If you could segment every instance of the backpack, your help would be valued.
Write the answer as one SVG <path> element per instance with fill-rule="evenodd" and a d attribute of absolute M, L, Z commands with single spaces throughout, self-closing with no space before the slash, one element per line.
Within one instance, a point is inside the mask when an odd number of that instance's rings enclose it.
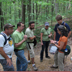
<path fill-rule="evenodd" d="M 66 45 L 66 48 L 59 51 L 65 52 L 64 53 L 65 55 L 69 55 L 71 51 L 71 49 L 69 45 Z"/>
<path fill-rule="evenodd" d="M 9 41 L 11 36 L 7 39 L 5 34 L 2 32 L 0 34 L 1 35 L 3 36 L 5 40 L 4 45 L 8 42 L 7 41 L 8 39 Z"/>

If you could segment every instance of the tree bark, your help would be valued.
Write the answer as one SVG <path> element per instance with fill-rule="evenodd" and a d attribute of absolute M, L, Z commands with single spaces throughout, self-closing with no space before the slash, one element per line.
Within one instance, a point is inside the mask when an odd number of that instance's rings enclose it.
<path fill-rule="evenodd" d="M 28 0 L 27 10 L 28 12 L 28 20 L 30 23 L 31 19 L 31 0 Z"/>
<path fill-rule="evenodd" d="M 36 21 L 37 23 L 38 13 L 38 6 L 36 2 Z"/>
<path fill-rule="evenodd" d="M 71 5 L 71 0 L 69 0 L 69 4 L 68 8 L 70 11 Z"/>
<path fill-rule="evenodd" d="M 49 9 L 48 5 L 46 7 L 46 20 L 47 18 L 49 13 Z M 48 4 L 48 1 L 48 0 L 47 1 Z"/>
<path fill-rule="evenodd" d="M 25 0 L 22 0 L 22 21 L 25 25 L 25 9 L 26 5 L 25 4 Z"/>
<path fill-rule="evenodd" d="M 53 16 L 54 8 L 53 3 L 54 5 L 54 0 L 52 0 L 51 12 L 51 24 L 52 26 Z"/>
<path fill-rule="evenodd" d="M 0 25 L 1 28 L 0 29 L 3 30 L 4 20 L 5 19 L 1 16 L 3 15 L 2 10 L 2 3 L 0 1 L 0 17 L 1 27 Z"/>
<path fill-rule="evenodd" d="M 34 19 L 34 2 L 33 4 L 33 21 Z"/>
<path fill-rule="evenodd" d="M 57 0 L 55 0 L 55 12 L 56 16 L 59 11 L 59 6 Z"/>

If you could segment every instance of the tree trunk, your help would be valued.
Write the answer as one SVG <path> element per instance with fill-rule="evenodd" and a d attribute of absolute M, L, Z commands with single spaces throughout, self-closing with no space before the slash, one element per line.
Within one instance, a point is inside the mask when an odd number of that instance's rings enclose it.
<path fill-rule="evenodd" d="M 57 2 L 57 0 L 55 0 L 55 15 L 56 13 L 56 16 L 59 11 L 59 6 Z"/>
<path fill-rule="evenodd" d="M 25 9 L 26 5 L 25 4 L 25 0 L 22 0 L 22 21 L 25 25 Z"/>
<path fill-rule="evenodd" d="M 4 20 L 5 19 L 1 16 L 3 15 L 2 10 L 2 3 L 0 1 L 0 20 L 1 24 L 0 22 L 1 26 L 0 25 L 1 28 L 0 29 L 3 30 Z"/>
<path fill-rule="evenodd" d="M 33 21 L 34 19 L 34 2 L 33 4 Z"/>
<path fill-rule="evenodd" d="M 46 7 L 46 20 L 48 18 L 49 10 L 48 4 Z M 47 0 L 47 4 L 48 2 L 48 0 Z"/>
<path fill-rule="evenodd" d="M 52 24 L 53 16 L 54 8 L 53 3 L 54 5 L 54 0 L 52 0 L 51 12 L 51 26 Z"/>
<path fill-rule="evenodd" d="M 31 0 L 28 0 L 27 10 L 28 12 L 28 20 L 30 23 L 31 19 Z"/>
<path fill-rule="evenodd" d="M 71 0 L 69 0 L 69 4 L 68 8 L 70 11 L 71 5 Z"/>
<path fill-rule="evenodd" d="M 38 13 L 38 7 L 36 2 L 36 21 L 37 23 Z"/>

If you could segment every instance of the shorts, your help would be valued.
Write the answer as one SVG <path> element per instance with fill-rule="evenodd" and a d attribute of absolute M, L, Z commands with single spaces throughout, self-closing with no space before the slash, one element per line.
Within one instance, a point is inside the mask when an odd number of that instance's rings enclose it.
<path fill-rule="evenodd" d="M 35 57 L 34 50 L 34 44 L 32 43 L 27 43 L 27 47 L 30 54 L 30 57 L 33 58 Z"/>

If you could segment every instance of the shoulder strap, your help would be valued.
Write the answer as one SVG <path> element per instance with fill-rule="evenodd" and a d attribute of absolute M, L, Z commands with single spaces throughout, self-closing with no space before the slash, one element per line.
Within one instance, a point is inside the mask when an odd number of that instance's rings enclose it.
<path fill-rule="evenodd" d="M 4 33 L 0 33 L 4 38 L 5 39 L 4 46 L 7 42 L 7 39 L 5 34 Z"/>
<path fill-rule="evenodd" d="M 64 21 L 64 25 L 65 27 L 65 23 Z"/>

